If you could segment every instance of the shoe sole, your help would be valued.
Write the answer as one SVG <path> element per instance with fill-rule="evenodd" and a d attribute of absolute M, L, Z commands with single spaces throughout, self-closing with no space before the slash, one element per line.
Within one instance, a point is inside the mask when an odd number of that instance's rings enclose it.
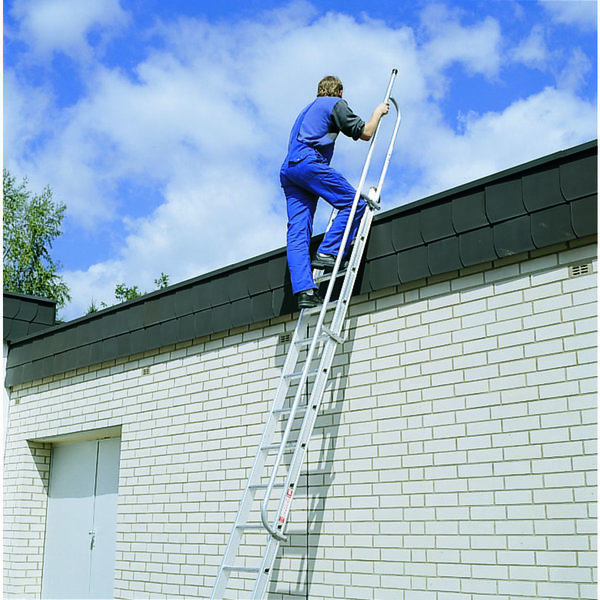
<path fill-rule="evenodd" d="M 317 260 L 313 260 L 311 264 L 312 268 L 317 269 L 331 269 L 335 266 L 335 262 L 322 262 Z"/>
<path fill-rule="evenodd" d="M 298 307 L 299 309 L 316 308 L 314 307 L 322 306 L 322 303 L 318 303 L 312 304 L 299 304 Z"/>

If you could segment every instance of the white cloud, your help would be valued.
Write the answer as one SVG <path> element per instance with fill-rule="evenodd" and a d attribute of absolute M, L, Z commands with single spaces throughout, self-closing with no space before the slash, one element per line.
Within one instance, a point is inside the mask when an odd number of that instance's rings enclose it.
<path fill-rule="evenodd" d="M 120 6 L 119 0 L 15 0 L 10 11 L 11 15 L 19 22 L 18 37 L 27 43 L 36 54 L 47 55 L 56 51 L 63 52 L 75 58 L 87 56 L 89 49 L 87 41 L 88 34 L 95 29 L 104 31 L 108 28 L 123 25 L 127 20 L 127 15 Z"/>
<path fill-rule="evenodd" d="M 500 48 L 501 34 L 499 23 L 491 17 L 487 17 L 472 26 L 464 26 L 460 20 L 461 12 L 457 10 L 451 10 L 440 4 L 430 4 L 424 10 L 422 16 L 423 26 L 430 38 L 423 48 L 424 62 L 425 68 L 431 72 L 433 77 L 438 77 L 444 69 L 454 63 L 461 63 L 469 74 L 481 74 L 488 78 L 493 78 L 497 76 L 501 62 Z"/>
<path fill-rule="evenodd" d="M 528 66 L 544 69 L 546 67 L 551 54 L 546 41 L 544 28 L 540 25 L 536 25 L 532 29 L 528 37 L 524 40 L 514 49 L 513 56 L 514 60 L 522 63 Z"/>
<path fill-rule="evenodd" d="M 501 112 L 468 115 L 460 132 L 446 125 L 437 101 L 451 81 L 442 79 L 449 65 L 461 64 L 467 73 L 493 81 L 503 65 L 500 25 L 488 17 L 464 26 L 460 14 L 432 6 L 426 18 L 427 41 L 419 47 L 419 34 L 407 27 L 392 28 L 379 21 L 362 21 L 332 12 L 318 18 L 312 5 L 301 2 L 264 14 L 261 21 L 216 24 L 190 19 L 159 25 L 153 32 L 161 41 L 160 50 L 149 48 L 147 58 L 130 74 L 90 61 L 84 94 L 75 105 L 59 111 L 50 95 L 19 80 L 10 70 L 6 80 L 10 120 L 5 120 L 5 136 L 13 145 L 10 162 L 40 187 L 49 183 L 56 199 L 67 203 L 71 221 L 89 229 L 113 226 L 123 239 L 112 259 L 64 273 L 74 299 L 63 316 L 69 319 L 84 313 L 91 299 L 111 301 L 116 283 L 125 282 L 149 291 L 160 272 L 168 273 L 171 284 L 284 245 L 285 241 L 285 201 L 279 188 L 278 169 L 286 149 L 289 130 L 297 113 L 315 94 L 317 81 L 325 74 L 337 74 L 344 82 L 345 95 L 356 112 L 366 118 L 382 98 L 392 66 L 399 69 L 394 95 L 402 107 L 403 121 L 384 196 L 388 206 L 448 188 L 593 137 L 596 109 L 576 97 L 574 84 L 560 92 L 552 88 L 514 103 Z M 86 34 L 99 24 L 116 25 L 124 18 L 117 2 L 103 4 L 114 9 L 100 16 L 95 0 L 85 17 L 71 23 L 63 45 L 56 38 L 51 26 L 41 28 L 40 49 L 69 51 L 86 46 Z M 353 182 L 357 182 L 368 145 L 339 138 L 334 164 Z M 121 183 L 158 190 L 160 202 L 149 208 L 123 206 L 118 194 Z M 520 49 L 520 59 L 530 64 L 544 60 L 543 38 L 535 32 Z M 22 11 L 23 32 L 32 19 L 24 13 L 49 4 L 42 2 L 14 5 Z M 574 55 L 571 82 L 586 68 Z M 408 170 L 421 174 L 418 182 L 405 180 Z M 383 122 L 391 127 L 392 115 Z"/>
<path fill-rule="evenodd" d="M 558 86 L 563 89 L 567 89 L 577 91 L 580 87 L 586 83 L 587 76 L 592 69 L 591 61 L 583 52 L 580 48 L 574 48 L 567 63 L 558 75 L 557 82 Z"/>
<path fill-rule="evenodd" d="M 543 25 L 535 25 L 528 36 L 510 53 L 510 57 L 516 62 L 541 71 L 551 73 L 555 78 L 557 87 L 561 89 L 579 90 L 587 83 L 586 78 L 592 69 L 592 62 L 580 47 L 567 48 L 563 46 L 550 46 L 547 40 L 548 31 Z"/>
<path fill-rule="evenodd" d="M 48 134 L 52 130 L 50 117 L 54 116 L 52 106 L 52 91 L 46 86 L 34 86 L 19 78 L 14 70 L 7 68 L 3 74 L 3 140 L 4 148 L 8 149 L 13 161 L 20 160 L 27 155 L 29 146 L 35 139 Z"/>
<path fill-rule="evenodd" d="M 349 56 L 338 60 L 331 70 L 342 75 L 351 73 L 347 61 L 360 63 L 356 72 L 367 75 L 367 79 L 344 78 L 354 109 L 373 108 L 384 92 L 395 52 L 399 55 L 412 44 L 410 36 L 384 29 L 380 24 L 375 31 L 364 31 L 351 18 L 330 16 L 302 28 L 275 30 L 254 24 L 241 26 L 233 35 L 230 29 L 209 28 L 203 23 L 182 23 L 183 31 L 169 31 L 177 43 L 139 65 L 135 82 L 115 71 L 99 70 L 90 87 L 95 93 L 72 110 L 71 162 L 99 160 L 85 152 L 89 139 L 106 138 L 97 150 L 103 152 L 104 171 L 96 169 L 96 174 L 109 180 L 129 176 L 151 179 L 163 188 L 164 203 L 145 218 L 126 221 L 130 233 L 124 240 L 119 258 L 83 271 L 65 273 L 74 298 L 67 315 L 83 313 L 93 293 L 103 289 L 106 301 L 119 280 L 138 283 L 147 290 L 161 270 L 170 275 L 172 283 L 280 246 L 285 244 L 285 204 L 278 180 L 278 170 L 286 148 L 289 129 L 297 111 L 314 96 L 318 79 L 324 74 L 320 66 L 310 67 L 305 86 L 298 85 L 297 75 L 315 36 L 335 32 L 328 43 L 315 50 L 318 65 L 326 64 L 325 57 L 343 47 Z M 348 151 L 351 143 L 340 140 L 338 163 L 357 173 L 364 154 Z M 409 98 L 424 87 L 415 72 L 414 48 L 411 68 L 404 67 L 405 81 L 411 84 L 403 93 Z M 70 202 L 69 214 L 85 216 L 87 202 Z M 369 73 L 367 62 L 380 58 L 383 65 L 376 74 Z M 381 52 L 381 33 L 387 36 L 388 50 Z M 362 48 L 354 48 L 354 38 L 362 37 Z M 289 92 L 305 88 L 294 98 Z M 265 52 L 274 59 L 265 62 Z M 187 36 L 190 43 L 179 47 Z"/>
<path fill-rule="evenodd" d="M 564 24 L 578 27 L 585 31 L 589 31 L 594 30 L 597 26 L 597 4 L 596 0 L 539 0 L 543 6 L 550 14 L 556 22 Z"/>
<path fill-rule="evenodd" d="M 130 222 L 131 232 L 124 241 L 119 256 L 111 260 L 93 265 L 89 269 L 65 272 L 65 278 L 72 291 L 73 302 L 64 313 L 71 316 L 83 314 L 93 298 L 96 303 L 114 301 L 113 293 L 116 283 L 134 284 L 147 291 L 154 289 L 153 281 L 163 272 L 169 275 L 172 284 L 214 269 L 243 260 L 260 252 L 283 246 L 285 242 L 285 221 L 283 214 L 274 212 L 269 205 L 269 199 L 278 192 L 274 182 L 268 182 L 246 170 L 238 176 L 223 181 L 223 170 L 215 167 L 202 171 L 201 182 L 189 174 L 187 181 L 181 180 L 169 185 L 165 193 L 165 202 L 149 216 Z"/>
<path fill-rule="evenodd" d="M 594 105 L 579 98 L 571 91 L 548 88 L 529 97 L 515 102 L 501 112 L 489 112 L 482 115 L 472 113 L 465 118 L 464 132 L 460 134 L 435 122 L 424 130 L 414 149 L 419 163 L 428 175 L 426 183 L 416 186 L 412 191 L 414 198 L 451 188 L 461 184 L 540 157 L 554 150 L 564 149 L 595 137 L 596 123 L 596 109 Z"/>

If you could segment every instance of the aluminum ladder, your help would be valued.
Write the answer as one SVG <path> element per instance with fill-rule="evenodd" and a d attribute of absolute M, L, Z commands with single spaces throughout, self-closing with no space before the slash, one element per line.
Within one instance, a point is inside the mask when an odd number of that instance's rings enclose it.
<path fill-rule="evenodd" d="M 393 68 L 385 97 L 395 108 L 397 117 L 377 187 L 371 187 L 367 195 L 362 193 L 379 128 L 374 132 L 336 262 L 330 274 L 320 270 L 314 270 L 315 284 L 329 282 L 322 306 L 301 310 L 290 344 L 274 399 L 221 562 L 210 598 L 214 600 L 233 598 L 264 599 L 280 544 L 287 540 L 285 533 L 289 512 L 307 450 L 308 443 L 315 425 L 337 347 L 343 342 L 343 329 L 350 299 L 363 254 L 375 211 L 380 209 L 380 195 L 391 157 L 401 118 L 397 103 L 390 95 L 397 72 Z M 367 200 L 367 207 L 361 220 L 347 265 L 342 269 L 342 253 L 346 245 L 360 196 Z M 339 278 L 342 282 L 337 300 L 331 300 Z M 268 514 L 276 505 L 275 516 L 270 519 Z M 292 453 L 292 458 L 285 465 L 284 458 Z M 262 559 L 258 557 L 257 548 L 262 548 Z"/>

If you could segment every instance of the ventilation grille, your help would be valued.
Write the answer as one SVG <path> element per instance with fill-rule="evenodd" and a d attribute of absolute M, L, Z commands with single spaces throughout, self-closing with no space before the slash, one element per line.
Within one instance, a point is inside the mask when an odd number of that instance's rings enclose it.
<path fill-rule="evenodd" d="M 282 344 L 288 343 L 290 342 L 292 338 L 292 334 L 290 333 L 286 333 L 284 334 L 280 334 L 279 339 L 279 343 Z"/>
<path fill-rule="evenodd" d="M 592 266 L 589 262 L 585 264 L 575 265 L 571 265 L 569 268 L 569 277 L 571 278 L 583 276 L 588 274 L 592 272 Z"/>

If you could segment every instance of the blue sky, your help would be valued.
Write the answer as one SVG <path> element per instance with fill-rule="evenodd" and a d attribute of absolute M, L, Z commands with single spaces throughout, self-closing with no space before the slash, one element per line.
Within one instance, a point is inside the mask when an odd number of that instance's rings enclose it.
<path fill-rule="evenodd" d="M 597 14 L 594 0 L 462 0 L 402 2 L 235 0 L 212 2 L 188 0 L 16 0 L 4 2 L 4 164 L 18 179 L 26 175 L 34 192 L 49 184 L 55 199 L 68 205 L 63 234 L 53 249 L 72 294 L 72 302 L 60 315 L 67 320 L 84 314 L 91 301 L 112 303 L 115 284 L 122 282 L 150 291 L 162 271 L 175 283 L 285 245 L 285 204 L 277 179 L 290 128 L 299 110 L 314 97 L 318 79 L 330 73 L 344 80 L 344 95 L 356 113 L 367 118 L 384 93 L 392 67 L 400 70 L 393 93 L 402 110 L 402 125 L 383 193 L 384 208 L 392 208 L 597 137 Z M 339 138 L 333 164 L 357 184 L 368 144 Z M 322 230 L 329 213 L 324 207 L 317 212 L 316 231 Z M 382 123 L 382 140 L 393 120 L 387 117 Z"/>

